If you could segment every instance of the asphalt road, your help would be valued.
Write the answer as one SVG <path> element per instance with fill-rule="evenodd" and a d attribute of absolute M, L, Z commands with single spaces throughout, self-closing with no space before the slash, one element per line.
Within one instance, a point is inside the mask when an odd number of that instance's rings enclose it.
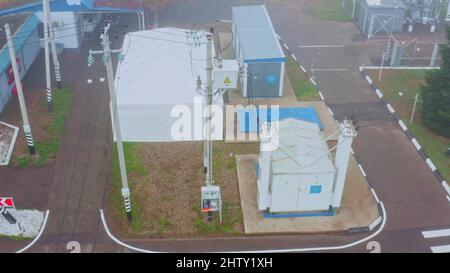
<path fill-rule="evenodd" d="M 450 243 L 450 237 L 425 239 L 421 231 L 450 228 L 450 205 L 442 188 L 384 106 L 362 78 L 357 69 L 361 64 L 370 64 L 374 55 L 383 45 L 378 41 L 366 41 L 362 39 L 357 28 L 351 23 L 340 23 L 318 20 L 292 7 L 280 5 L 267 1 L 270 13 L 278 33 L 286 42 L 292 51 L 308 69 L 314 69 L 314 74 L 323 94 L 339 120 L 352 113 L 360 120 L 362 125 L 353 148 L 360 162 L 364 167 L 371 185 L 385 205 L 387 214 L 387 224 L 381 233 L 373 239 L 379 243 L 382 252 L 431 252 L 430 247 Z M 78 70 L 73 66 L 73 79 L 78 79 L 76 95 L 72 112 L 74 116 L 69 121 L 62 148 L 58 156 L 49 206 L 51 213 L 43 238 L 30 250 L 35 252 L 50 251 L 69 252 L 66 248 L 68 241 L 79 241 L 83 252 L 130 252 L 108 239 L 100 222 L 98 209 L 103 207 L 103 194 L 107 186 L 110 162 L 111 132 L 107 108 L 108 99 L 105 86 L 98 84 L 92 87 L 84 86 L 80 75 L 86 76 L 84 70 Z M 147 249 L 167 251 L 219 251 L 298 248 L 340 245 L 357 240 L 369 234 L 347 236 L 340 234 L 302 235 L 193 240 L 163 240 L 131 241 L 127 243 Z M 186 25 L 194 23 L 204 23 L 221 19 L 230 19 L 231 5 L 260 2 L 264 1 L 203 1 L 202 5 L 192 7 L 182 6 L 171 8 L 161 14 L 162 25 Z M 66 56 L 66 64 L 75 64 L 81 67 L 80 53 Z M 370 252 L 365 243 L 342 251 L 347 252 Z M 99 78 L 104 71 L 100 63 L 96 65 L 93 78 Z"/>

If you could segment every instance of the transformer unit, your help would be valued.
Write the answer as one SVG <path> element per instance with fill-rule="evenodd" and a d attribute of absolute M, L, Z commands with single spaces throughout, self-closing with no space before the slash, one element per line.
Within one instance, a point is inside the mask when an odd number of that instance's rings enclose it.
<path fill-rule="evenodd" d="M 407 11 L 406 22 L 408 25 L 408 31 L 412 33 L 414 24 L 421 23 L 424 25 L 430 24 L 430 31 L 434 33 L 437 22 L 438 23 L 441 10 L 443 4 L 443 0 L 402 0 L 407 7 Z"/>
<path fill-rule="evenodd" d="M 266 212 L 280 214 L 319 212 L 329 211 L 333 208 L 340 208 L 351 150 L 352 141 L 356 134 L 350 121 L 344 121 L 340 126 L 338 143 L 335 148 L 330 149 L 317 124 L 295 119 L 287 119 L 276 123 L 265 123 L 261 133 L 261 147 L 259 160 L 257 168 L 257 192 L 258 210 Z M 336 148 L 336 154 L 333 161 L 331 151 Z"/>
<path fill-rule="evenodd" d="M 384 31 L 391 33 L 394 32 L 401 32 L 405 21 L 406 7 L 401 0 L 362 0 L 361 3 L 360 12 L 359 23 L 364 33 L 371 37 L 384 28 Z"/>

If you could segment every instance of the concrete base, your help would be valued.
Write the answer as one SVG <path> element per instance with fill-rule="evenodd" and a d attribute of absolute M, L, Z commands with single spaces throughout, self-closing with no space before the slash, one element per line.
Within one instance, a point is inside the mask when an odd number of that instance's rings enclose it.
<path fill-rule="evenodd" d="M 355 228 L 363 226 L 369 226 L 379 216 L 377 204 L 364 177 L 361 173 L 355 159 L 351 156 L 341 207 L 335 211 L 335 216 L 300 217 L 284 218 L 264 218 L 263 213 L 258 211 L 257 204 L 257 186 L 255 170 L 255 165 L 258 159 L 258 155 L 236 155 L 237 170 L 239 189 L 243 214 L 245 234 L 252 234 L 294 233 L 315 233 L 338 232 L 344 232 L 351 228 Z"/>

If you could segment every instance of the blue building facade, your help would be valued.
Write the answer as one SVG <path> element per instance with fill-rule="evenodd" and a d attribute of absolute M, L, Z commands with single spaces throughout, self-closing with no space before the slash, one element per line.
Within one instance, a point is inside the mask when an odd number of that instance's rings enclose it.
<path fill-rule="evenodd" d="M 239 61 L 241 68 L 244 72 L 244 76 L 241 79 L 241 88 L 244 97 L 281 97 L 283 94 L 285 63 L 285 56 L 273 27 L 272 23 L 266 8 L 263 4 L 256 6 L 250 6 L 234 7 L 232 10 L 232 28 L 234 39 L 234 48 L 236 57 Z"/>
<path fill-rule="evenodd" d="M 13 36 L 13 40 L 18 64 L 21 78 L 24 77 L 39 53 L 41 47 L 38 32 L 38 27 L 40 20 L 34 15 L 30 15 L 21 27 L 17 30 Z M 6 43 L 0 50 L 0 111 L 1 113 L 9 100 L 13 92 L 12 91 L 15 87 L 14 78 L 8 49 Z"/>

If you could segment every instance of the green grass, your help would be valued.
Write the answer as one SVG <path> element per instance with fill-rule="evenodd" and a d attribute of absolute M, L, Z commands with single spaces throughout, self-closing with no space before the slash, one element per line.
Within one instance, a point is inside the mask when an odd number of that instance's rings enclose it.
<path fill-rule="evenodd" d="M 176 224 L 179 219 L 177 214 L 172 214 L 166 210 L 178 202 L 169 197 L 162 199 L 163 204 L 157 208 L 150 207 L 147 200 L 152 198 L 153 191 L 149 190 L 150 176 L 147 170 L 152 167 L 147 163 L 142 163 L 141 159 L 145 161 L 142 151 L 147 144 L 135 143 L 124 143 L 124 149 L 132 200 L 133 221 L 130 225 L 126 224 L 126 215 L 121 194 L 121 182 L 117 151 L 115 145 L 112 157 L 112 188 L 108 198 L 108 202 L 115 222 L 119 224 L 122 236 L 130 238 L 169 238 L 187 236 Z M 203 176 L 200 184 L 196 172 L 191 172 L 181 179 L 195 187 L 194 191 L 189 190 L 186 194 L 194 194 L 194 196 L 186 196 L 195 203 L 190 203 L 187 213 L 188 229 L 188 236 L 212 236 L 243 235 L 243 219 L 239 196 L 239 190 L 236 179 L 236 165 L 235 154 L 253 154 L 259 151 L 259 144 L 226 143 L 221 140 L 213 143 L 213 158 L 214 180 L 221 188 L 223 204 L 223 223 L 219 223 L 219 213 L 214 213 L 212 222 L 206 222 L 206 215 L 200 210 L 200 188 L 203 184 Z M 152 175 L 157 175 L 160 181 L 170 181 L 177 178 L 172 177 L 170 169 L 165 168 L 156 170 Z M 201 166 L 196 163 L 191 166 Z M 151 216 L 149 210 L 153 209 Z M 202 167 L 197 171 L 202 172 Z"/>
<path fill-rule="evenodd" d="M 298 101 L 316 101 L 320 100 L 320 96 L 313 85 L 300 68 L 296 61 L 292 57 L 287 51 L 285 53 L 287 59 L 286 64 L 286 68 L 288 76 L 292 85 L 292 87 L 296 96 Z"/>
<path fill-rule="evenodd" d="M 135 178 L 144 176 L 148 176 L 148 170 L 141 162 L 137 154 L 139 144 L 135 143 L 123 143 L 127 174 L 128 174 L 128 180 L 131 196 L 134 196 L 133 191 L 136 187 L 134 187 L 135 183 Z M 124 201 L 121 193 L 122 183 L 120 172 L 118 153 L 116 144 L 113 145 L 112 162 L 112 185 L 113 183 L 111 198 L 111 203 L 114 208 L 121 208 L 113 210 L 120 221 L 126 221 L 127 216 L 125 212 Z M 133 220 L 131 224 L 131 228 L 134 232 L 139 233 L 143 231 L 144 227 L 144 207 L 138 202 L 132 202 L 132 212 Z"/>
<path fill-rule="evenodd" d="M 195 222 L 195 227 L 198 234 L 204 236 L 218 234 L 236 234 L 237 232 L 235 228 L 236 223 L 242 223 L 243 219 L 242 212 L 240 206 L 235 206 L 231 205 L 226 202 L 223 202 L 223 213 L 222 217 L 223 221 L 221 224 L 219 221 L 219 217 L 218 213 L 214 213 L 213 221 L 207 223 L 205 214 L 200 212 L 200 205 L 198 208 L 198 217 Z"/>
<path fill-rule="evenodd" d="M 344 22 L 351 21 L 351 17 L 346 13 L 341 4 L 341 0 L 315 0 L 306 8 L 306 12 L 314 16 L 323 20 L 337 21 Z"/>
<path fill-rule="evenodd" d="M 0 235 L 0 238 L 7 238 L 11 239 L 15 241 L 23 241 L 33 239 L 31 238 L 25 237 L 21 235 L 17 236 L 18 235 L 8 236 L 4 235 Z"/>
<path fill-rule="evenodd" d="M 35 141 L 35 148 L 40 156 L 36 157 L 36 158 L 28 156 L 16 159 L 17 164 L 22 167 L 33 166 L 45 166 L 49 161 L 55 157 L 59 149 L 61 137 L 64 131 L 65 118 L 70 109 L 73 91 L 67 87 L 55 92 L 53 97 L 54 111 L 48 115 L 50 115 L 50 125 L 46 129 L 47 133 L 51 136 L 47 139 Z"/>
<path fill-rule="evenodd" d="M 446 138 L 435 134 L 424 125 L 421 116 L 421 104 L 420 95 L 414 119 L 410 126 L 410 117 L 414 102 L 414 97 L 420 89 L 420 84 L 424 82 L 425 70 L 384 70 L 382 76 L 382 81 L 378 83 L 378 71 L 372 70 L 369 74 L 372 78 L 378 84 L 384 95 L 386 100 L 391 104 L 398 113 L 403 121 L 422 146 L 424 150 L 442 174 L 446 181 L 450 181 L 450 158 L 445 155 L 445 152 L 450 145 L 450 138 Z M 399 92 L 403 92 L 403 96 L 399 96 Z"/>

